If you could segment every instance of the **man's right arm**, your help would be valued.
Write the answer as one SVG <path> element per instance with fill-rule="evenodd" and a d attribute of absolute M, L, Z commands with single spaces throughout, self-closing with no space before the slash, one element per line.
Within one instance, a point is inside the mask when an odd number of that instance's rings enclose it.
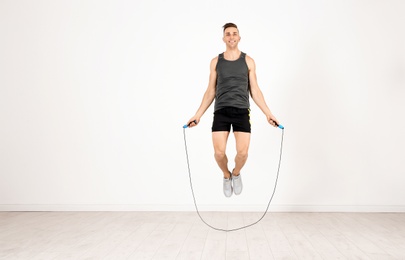
<path fill-rule="evenodd" d="M 215 58 L 211 60 L 210 67 L 210 72 L 209 81 L 207 89 L 204 94 L 202 101 L 195 115 L 189 120 L 187 124 L 191 127 L 195 126 L 194 119 L 198 124 L 200 120 L 200 119 L 215 99 L 216 85 L 217 74 L 216 70 L 216 66 L 218 61 L 218 57 L 215 57 Z"/>

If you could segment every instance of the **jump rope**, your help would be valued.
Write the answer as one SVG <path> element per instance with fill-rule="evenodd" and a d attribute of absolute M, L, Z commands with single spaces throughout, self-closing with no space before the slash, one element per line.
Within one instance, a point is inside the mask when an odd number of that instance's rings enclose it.
<path fill-rule="evenodd" d="M 184 138 L 185 150 L 187 162 L 189 177 L 190 182 L 190 186 L 192 193 L 195 208 L 198 215 L 202 222 L 206 224 L 209 227 L 215 230 L 220 231 L 228 232 L 240 230 L 254 225 L 258 223 L 264 218 L 268 211 L 270 205 L 275 193 L 278 181 L 281 162 L 283 144 L 284 134 L 284 127 L 281 125 L 276 124 L 276 126 L 282 130 L 280 149 L 279 156 L 279 161 L 278 165 L 276 178 L 273 190 L 270 198 L 268 202 L 267 207 L 264 213 L 263 214 L 257 221 L 250 224 L 238 228 L 230 229 L 223 229 L 214 227 L 206 222 L 202 217 L 198 209 L 197 203 L 196 201 L 192 182 L 190 166 L 189 160 L 187 143 L 186 138 L 186 130 L 190 125 L 192 123 L 198 124 L 197 123 L 195 119 L 193 122 L 191 122 L 187 125 L 183 125 L 183 134 Z"/>

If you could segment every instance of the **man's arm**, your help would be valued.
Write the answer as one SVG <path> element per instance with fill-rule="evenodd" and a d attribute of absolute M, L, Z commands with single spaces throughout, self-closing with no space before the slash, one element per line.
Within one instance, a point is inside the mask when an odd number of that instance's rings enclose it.
<path fill-rule="evenodd" d="M 215 58 L 211 60 L 210 67 L 210 73 L 208 86 L 203 97 L 201 104 L 195 115 L 189 120 L 187 124 L 191 127 L 196 126 L 195 122 L 194 124 L 194 119 L 198 124 L 200 120 L 200 119 L 215 99 L 216 83 L 217 76 L 216 67 L 218 59 L 218 57 L 215 57 Z"/>
<path fill-rule="evenodd" d="M 260 89 L 257 82 L 256 69 L 255 63 L 253 59 L 247 55 L 246 56 L 246 60 L 249 70 L 249 71 L 250 93 L 252 97 L 252 98 L 257 105 L 262 111 L 265 115 L 269 123 L 274 126 L 278 126 L 275 124 L 279 124 L 277 120 L 271 112 L 265 101 L 264 97 L 261 90 Z"/>

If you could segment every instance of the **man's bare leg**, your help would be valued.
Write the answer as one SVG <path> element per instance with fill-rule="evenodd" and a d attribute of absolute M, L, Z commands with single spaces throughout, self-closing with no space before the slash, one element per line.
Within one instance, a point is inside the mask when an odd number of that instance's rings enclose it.
<path fill-rule="evenodd" d="M 228 167 L 228 159 L 225 152 L 226 152 L 226 146 L 229 134 L 229 132 L 225 131 L 215 131 L 217 132 L 212 132 L 212 138 L 214 147 L 215 157 L 217 163 L 224 175 L 224 178 L 230 178 L 230 173 Z"/>
<path fill-rule="evenodd" d="M 247 160 L 248 156 L 248 152 L 250 141 L 250 133 L 246 132 L 234 132 L 234 134 L 236 142 L 236 146 L 237 154 L 235 157 L 235 167 L 232 173 L 235 177 L 239 175 L 241 170 L 245 164 Z"/>

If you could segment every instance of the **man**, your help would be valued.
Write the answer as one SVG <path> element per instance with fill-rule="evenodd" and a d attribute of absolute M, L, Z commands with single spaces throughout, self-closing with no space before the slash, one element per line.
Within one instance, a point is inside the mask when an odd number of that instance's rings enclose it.
<path fill-rule="evenodd" d="M 215 99 L 214 112 L 214 116 L 212 128 L 212 137 L 215 154 L 215 159 L 224 176 L 223 185 L 223 190 L 226 197 L 230 197 L 233 192 L 238 196 L 242 191 L 242 181 L 240 173 L 247 160 L 251 133 L 250 116 L 249 93 L 254 101 L 266 116 L 268 122 L 274 126 L 278 126 L 278 121 L 271 112 L 266 103 L 262 93 L 257 83 L 255 61 L 237 48 L 241 38 L 237 26 L 232 23 L 228 23 L 223 26 L 223 40 L 226 45 L 226 51 L 213 58 L 210 65 L 210 74 L 208 87 L 204 95 L 200 106 L 195 115 L 188 121 L 188 125 L 192 127 L 196 126 L 205 112 Z M 226 146 L 231 127 L 233 128 L 237 153 L 235 159 L 235 166 L 231 173 L 228 168 L 228 159 L 226 155 Z"/>

